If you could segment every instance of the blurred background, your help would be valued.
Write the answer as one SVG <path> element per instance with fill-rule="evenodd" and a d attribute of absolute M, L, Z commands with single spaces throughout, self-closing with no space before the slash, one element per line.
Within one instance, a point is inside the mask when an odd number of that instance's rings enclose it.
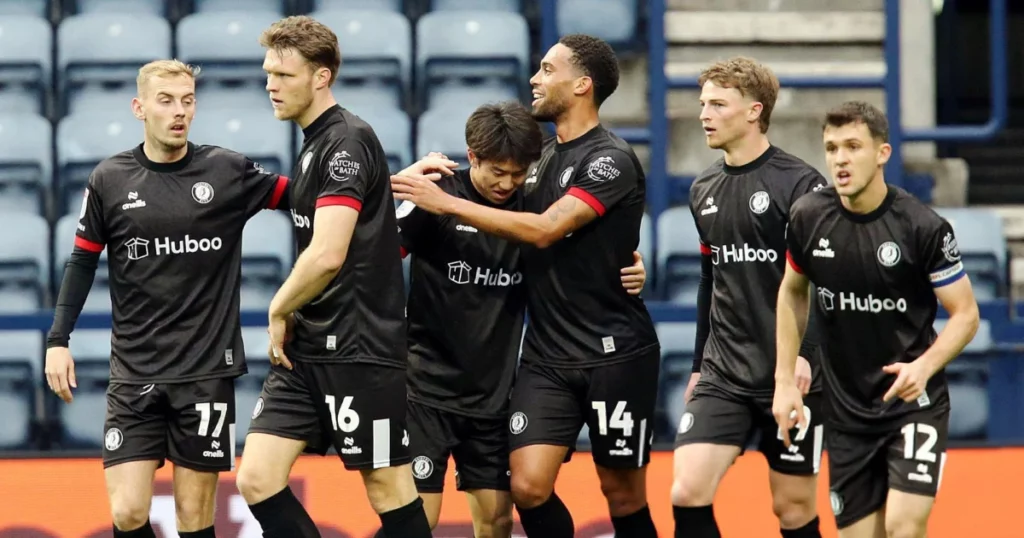
<path fill-rule="evenodd" d="M 1024 441 L 1024 369 L 1019 345 L 1024 339 L 1018 296 L 1024 277 L 1018 258 L 1024 236 L 1024 55 L 1024 3 L 1006 0 L 393 0 L 0 0 L 0 335 L 0 458 L 97 457 L 102 437 L 110 335 L 110 300 L 103 263 L 72 341 L 79 382 L 74 405 L 63 405 L 43 387 L 44 335 L 52 320 L 52 305 L 70 252 L 84 184 L 98 161 L 142 142 L 142 126 L 129 111 L 138 67 L 151 60 L 174 57 L 202 67 L 191 141 L 229 147 L 287 175 L 302 138 L 294 124 L 274 120 L 264 86 L 259 33 L 283 15 L 308 13 L 332 28 L 339 37 L 344 61 L 334 91 L 340 103 L 368 121 L 378 133 L 394 171 L 432 150 L 458 158 L 465 154 L 464 121 L 476 106 L 492 100 L 529 100 L 529 80 L 545 50 L 563 34 L 582 32 L 605 38 L 618 50 L 622 75 L 618 91 L 603 106 L 601 119 L 634 145 L 648 172 L 648 202 L 640 244 L 650 276 L 644 297 L 657 323 L 664 356 L 656 444 L 670 450 L 692 359 L 699 250 L 686 198 L 692 177 L 720 156 L 706 147 L 699 121 L 697 74 L 707 63 L 742 53 L 770 65 L 783 83 L 769 133 L 770 141 L 825 171 L 820 124 L 825 109 L 852 98 L 879 104 L 889 114 L 895 151 L 886 178 L 931 204 L 952 223 L 982 307 L 983 323 L 973 343 L 949 368 L 953 406 L 949 444 L 958 447 L 1006 447 Z M 247 225 L 244 242 L 242 309 L 251 373 L 238 380 L 238 431 L 244 432 L 268 365 L 264 362 L 266 306 L 293 263 L 290 219 L 265 211 Z"/>

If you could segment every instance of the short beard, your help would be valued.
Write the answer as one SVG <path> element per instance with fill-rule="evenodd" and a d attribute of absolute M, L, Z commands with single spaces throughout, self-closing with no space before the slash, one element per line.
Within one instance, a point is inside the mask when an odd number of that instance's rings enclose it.
<path fill-rule="evenodd" d="M 534 119 L 539 122 L 549 122 L 553 123 L 557 121 L 560 116 L 565 112 L 565 107 L 560 105 L 562 103 L 553 103 L 548 106 L 543 106 L 532 111 L 531 114 Z"/>

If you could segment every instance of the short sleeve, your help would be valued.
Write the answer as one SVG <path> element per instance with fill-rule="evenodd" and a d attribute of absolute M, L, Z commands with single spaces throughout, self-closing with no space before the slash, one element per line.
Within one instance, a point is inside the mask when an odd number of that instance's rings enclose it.
<path fill-rule="evenodd" d="M 815 169 L 808 167 L 807 171 L 797 180 L 791 200 L 790 205 L 794 204 L 798 199 L 804 195 L 812 192 L 816 192 L 828 186 L 828 181 Z"/>
<path fill-rule="evenodd" d="M 951 225 L 943 218 L 937 226 L 930 227 L 927 231 L 921 230 L 925 237 L 922 259 L 925 265 L 924 269 L 933 287 L 937 288 L 952 284 L 966 275 L 955 235 Z"/>
<path fill-rule="evenodd" d="M 787 249 L 786 255 L 788 264 L 797 272 L 801 274 L 805 274 L 804 244 L 805 244 L 804 236 L 806 225 L 805 219 L 808 218 L 808 210 L 805 203 L 794 207 L 791 211 L 790 218 L 785 231 L 785 238 Z"/>
<path fill-rule="evenodd" d="M 419 208 L 412 201 L 404 201 L 396 210 L 396 218 L 400 240 L 401 254 L 404 259 L 409 253 L 418 253 L 422 251 L 437 228 L 436 223 L 436 217 L 432 214 Z"/>
<path fill-rule="evenodd" d="M 99 192 L 100 180 L 99 175 L 94 171 L 89 179 L 87 187 L 84 192 L 82 204 L 80 211 L 75 240 L 75 246 L 89 252 L 98 253 L 102 252 L 107 241 L 107 233 L 103 211 L 103 204 Z"/>
<path fill-rule="evenodd" d="M 319 186 L 316 207 L 339 205 L 347 206 L 361 211 L 365 194 L 368 190 L 377 168 L 377 163 L 373 162 L 379 153 L 371 150 L 376 141 L 356 131 L 328 146 L 321 156 Z"/>
<path fill-rule="evenodd" d="M 595 152 L 575 175 L 575 179 L 567 193 L 582 200 L 593 208 L 602 217 L 607 211 L 635 189 L 639 179 L 637 170 L 631 158 L 620 149 L 608 149 Z"/>
<path fill-rule="evenodd" d="M 696 231 L 698 236 L 699 248 L 700 253 L 705 256 L 712 256 L 711 244 L 706 239 L 703 232 L 700 227 L 698 216 L 698 210 L 693 205 L 693 200 L 695 199 L 693 191 L 693 187 L 691 184 L 690 197 L 690 209 Z"/>
<path fill-rule="evenodd" d="M 248 158 L 244 158 L 241 182 L 246 204 L 246 217 L 251 217 L 259 211 L 265 209 L 285 209 L 289 207 L 287 196 L 288 178 L 282 175 L 266 171 L 262 166 Z"/>

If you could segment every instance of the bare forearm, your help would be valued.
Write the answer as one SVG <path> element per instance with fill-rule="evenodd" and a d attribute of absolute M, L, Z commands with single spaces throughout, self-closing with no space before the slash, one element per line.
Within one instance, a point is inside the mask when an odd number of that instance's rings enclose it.
<path fill-rule="evenodd" d="M 809 299 L 807 291 L 801 292 L 780 287 L 777 304 L 776 367 L 775 377 L 777 383 L 786 382 L 795 383 L 795 371 L 797 358 L 803 338 L 806 332 L 809 309 Z"/>
<path fill-rule="evenodd" d="M 943 368 L 957 356 L 976 334 L 979 323 L 979 314 L 975 311 L 958 313 L 951 316 L 943 329 L 938 335 L 935 341 L 922 356 L 917 359 L 928 365 L 930 370 L 933 374 Z"/>
<path fill-rule="evenodd" d="M 271 303 L 269 311 L 273 315 L 286 316 L 296 311 L 320 294 L 337 274 L 342 265 L 307 248 L 298 258 L 289 276 L 276 294 Z"/>
<path fill-rule="evenodd" d="M 549 245 L 549 228 L 544 221 L 545 217 L 534 213 L 508 211 L 491 208 L 465 200 L 452 198 L 452 213 L 464 222 L 480 230 L 509 240 L 543 247 Z"/>

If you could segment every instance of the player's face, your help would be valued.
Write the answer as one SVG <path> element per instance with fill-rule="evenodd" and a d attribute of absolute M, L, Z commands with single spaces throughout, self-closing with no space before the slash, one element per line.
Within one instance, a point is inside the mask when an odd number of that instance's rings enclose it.
<path fill-rule="evenodd" d="M 270 50 L 266 52 L 263 68 L 267 75 L 266 87 L 277 119 L 286 121 L 298 119 L 313 103 L 316 77 L 313 66 L 299 53 L 293 49 Z"/>
<path fill-rule="evenodd" d="M 555 44 L 547 53 L 541 62 L 540 68 L 530 80 L 533 98 L 532 105 L 532 112 L 535 119 L 539 121 L 550 122 L 555 121 L 566 112 L 574 95 L 574 90 L 580 78 L 571 63 L 572 50 L 561 44 Z"/>
<path fill-rule="evenodd" d="M 706 137 L 706 142 L 709 148 L 727 150 L 737 141 L 750 134 L 752 129 L 759 129 L 758 121 L 760 104 L 745 97 L 738 89 L 719 86 L 712 81 L 708 81 L 703 85 L 700 97 L 701 111 L 700 118 Z"/>
<path fill-rule="evenodd" d="M 827 165 L 833 178 L 833 183 L 839 195 L 846 197 L 855 197 L 863 191 L 878 177 L 882 168 L 888 160 L 892 150 L 889 144 L 880 142 L 872 137 L 867 125 L 861 122 L 856 122 L 837 127 L 827 125 L 823 134 Z"/>
<path fill-rule="evenodd" d="M 167 151 L 178 150 L 186 145 L 190 126 L 195 114 L 196 99 L 194 78 L 184 75 L 173 76 L 152 76 L 144 83 L 139 96 L 133 99 L 132 105 L 135 116 L 143 121 L 147 140 L 153 141 Z"/>
<path fill-rule="evenodd" d="M 471 179 L 479 193 L 492 203 L 499 204 L 506 202 L 525 181 L 528 170 L 528 166 L 523 166 L 511 161 L 503 162 L 485 161 L 478 159 L 470 149 L 467 153 L 471 167 Z"/>

